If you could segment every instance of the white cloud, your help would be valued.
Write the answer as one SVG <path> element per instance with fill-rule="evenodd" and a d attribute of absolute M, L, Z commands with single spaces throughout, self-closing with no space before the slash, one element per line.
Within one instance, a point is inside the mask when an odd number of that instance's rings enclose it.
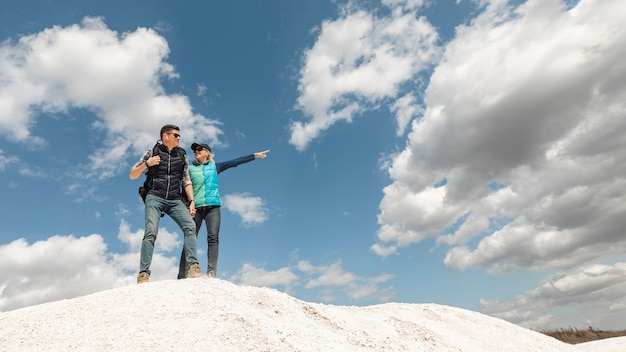
<path fill-rule="evenodd" d="M 20 161 L 17 157 L 11 156 L 6 156 L 3 150 L 0 150 L 0 171 L 4 170 L 7 166 L 14 164 L 15 164 Z"/>
<path fill-rule="evenodd" d="M 361 10 L 348 10 L 353 4 L 344 9 L 348 14 L 333 21 L 325 21 L 322 25 L 316 44 L 304 53 L 304 64 L 301 70 L 298 89 L 300 94 L 296 107 L 309 118 L 305 121 L 292 121 L 290 143 L 302 151 L 313 139 L 339 121 L 350 122 L 354 116 L 367 109 L 375 109 L 384 99 L 393 99 L 399 96 L 404 85 L 415 79 L 418 74 L 426 69 L 438 58 L 439 48 L 435 45 L 438 38 L 436 31 L 425 19 L 416 15 L 415 9 L 422 1 L 406 2 L 404 10 L 397 2 L 388 2 L 387 6 L 394 6 L 389 17 L 379 17 Z M 405 108 L 399 116 L 398 123 L 404 125 L 409 117 Z M 405 126 L 399 125 L 397 131 L 403 131 Z"/>
<path fill-rule="evenodd" d="M 294 285 L 298 278 L 298 277 L 290 268 L 286 267 L 281 268 L 275 271 L 269 271 L 263 268 L 257 267 L 249 263 L 245 263 L 236 275 L 230 278 L 230 280 L 243 284 L 261 287 L 284 287 L 288 292 L 293 285 Z"/>
<path fill-rule="evenodd" d="M 314 267 L 308 262 L 299 263 L 299 269 L 310 274 L 320 274 L 314 279 L 309 280 L 306 284 L 306 288 L 312 288 L 320 286 L 343 286 L 351 283 L 358 278 L 352 273 L 343 271 L 342 262 L 336 262 L 329 266 Z"/>
<path fill-rule="evenodd" d="M 590 265 L 569 273 L 561 273 L 555 274 L 543 280 L 532 289 L 509 300 L 481 300 L 480 308 L 484 313 L 501 318 L 519 325 L 536 329 L 552 329 L 565 326 L 592 326 L 596 328 L 600 327 L 623 326 L 626 322 L 625 316 L 626 304 L 623 298 L 623 293 L 626 288 L 626 262 L 612 265 Z"/>
<path fill-rule="evenodd" d="M 400 248 L 434 237 L 438 245 L 452 245 L 444 263 L 451 268 L 483 267 L 492 272 L 504 272 L 524 268 L 533 270 L 574 268 L 583 263 L 623 253 L 626 243 L 622 236 L 624 225 L 625 166 L 626 121 L 623 117 L 626 110 L 626 67 L 622 63 L 626 50 L 626 28 L 621 25 L 626 9 L 620 1 L 581 1 L 569 10 L 556 0 L 546 1 L 529 1 L 516 9 L 493 3 L 467 26 L 457 28 L 457 37 L 447 45 L 443 59 L 434 72 L 425 94 L 426 109 L 422 118 L 413 122 L 406 148 L 392 157 L 389 173 L 393 182 L 384 189 L 384 197 L 380 204 L 378 241 L 371 249 L 382 257 L 397 252 Z"/>
<path fill-rule="evenodd" d="M 408 94 L 398 99 L 391 105 L 390 109 L 396 116 L 396 122 L 397 126 L 396 133 L 398 136 L 402 136 L 411 120 L 423 114 L 423 108 L 416 103 L 416 99 L 412 94 Z"/>
<path fill-rule="evenodd" d="M 238 194 L 229 194 L 223 197 L 223 203 L 225 208 L 241 217 L 243 224 L 247 226 L 251 226 L 260 224 L 266 221 L 269 216 L 267 210 L 264 208 L 265 204 L 263 200 L 259 197 L 254 197 L 244 193 L 240 193 Z"/>
<path fill-rule="evenodd" d="M 483 309 L 521 324 L 537 326 L 566 322 L 568 316 L 589 315 L 590 322 L 599 322 L 602 303 L 616 311 L 605 316 L 604 321 L 619 322 L 626 302 L 614 293 L 624 289 L 619 277 L 623 265 L 581 267 L 592 263 L 614 259 L 626 251 L 625 226 L 626 166 L 626 87 L 626 28 L 622 24 L 626 9 L 622 2 L 582 0 L 571 6 L 556 0 L 530 0 L 515 8 L 505 2 L 485 2 L 485 10 L 469 23 L 456 29 L 456 37 L 446 45 L 442 60 L 435 69 L 423 95 L 425 108 L 420 118 L 413 120 L 405 149 L 391 156 L 388 170 L 392 183 L 386 187 L 380 204 L 378 240 L 370 249 L 381 257 L 397 254 L 410 245 L 430 239 L 439 247 L 448 247 L 444 263 L 450 269 L 484 268 L 490 274 L 502 274 L 517 270 L 574 272 L 549 277 L 535 289 L 509 301 L 484 301 Z M 390 107 L 398 119 L 402 102 L 396 99 Z"/>
<path fill-rule="evenodd" d="M 342 297 L 355 301 L 371 299 L 383 302 L 388 302 L 395 293 L 392 287 L 380 287 L 386 282 L 394 276 L 385 273 L 376 277 L 361 277 L 352 272 L 348 272 L 343 269 L 341 260 L 327 266 L 316 266 L 305 260 L 301 260 L 294 266 L 286 266 L 274 271 L 270 271 L 250 263 L 245 263 L 239 272 L 229 278 L 233 282 L 261 287 L 271 287 L 284 289 L 287 293 L 291 292 L 304 281 L 304 288 L 309 291 L 319 299 L 325 301 L 333 301 Z"/>
<path fill-rule="evenodd" d="M 88 236 L 77 238 L 73 236 L 53 236 L 44 241 L 40 241 L 30 244 L 23 239 L 19 239 L 7 244 L 0 246 L 0 270 L 3 274 L 0 285 L 3 289 L 0 301 L 0 310 L 8 310 L 34 304 L 57 300 L 98 291 L 112 286 L 118 279 L 117 269 L 111 264 L 106 256 L 106 247 L 100 235 L 93 234 Z"/>
<path fill-rule="evenodd" d="M 415 10 L 420 8 L 424 6 L 425 0 L 381 0 L 381 3 L 391 8 L 402 8 L 408 10 Z"/>
<path fill-rule="evenodd" d="M 29 244 L 24 238 L 0 246 L 0 270 L 3 274 L 0 278 L 0 311 L 6 311 L 41 303 L 71 298 L 116 287 L 135 285 L 144 230 L 140 229 L 133 230 L 125 220 L 121 220 L 117 238 L 127 248 L 120 252 L 110 251 L 102 235 L 96 234 L 78 237 L 71 235 L 58 235 Z M 360 277 L 353 273 L 344 271 L 340 262 L 327 266 L 314 266 L 305 261 L 300 261 L 297 266 L 286 266 L 273 271 L 246 262 L 240 270 L 229 278 L 233 282 L 256 286 L 279 288 L 291 293 L 302 279 L 306 280 L 305 289 L 310 290 L 321 288 L 316 294 L 325 299 L 333 299 L 342 293 L 348 298 L 354 300 L 373 299 L 385 302 L 394 294 L 391 288 L 380 288 L 381 284 L 389 280 L 392 276 L 384 274 L 376 277 Z M 158 232 L 151 268 L 151 282 L 176 278 L 182 244 L 182 234 L 161 227 Z"/>
<path fill-rule="evenodd" d="M 139 252 L 143 235 L 143 228 L 132 233 L 126 221 L 121 220 L 118 236 L 119 240 L 128 245 L 128 251 L 121 253 L 109 252 L 102 235 L 94 234 L 78 237 L 71 235 L 58 235 L 29 244 L 25 239 L 18 239 L 6 244 L 0 245 L 0 270 L 3 274 L 0 280 L 0 311 L 10 310 L 30 305 L 70 298 L 110 288 L 135 284 L 139 263 Z M 177 277 L 182 235 L 160 228 L 151 267 L 152 272 L 151 279 L 158 280 Z"/>
<path fill-rule="evenodd" d="M 335 289 L 338 289 L 352 299 L 374 298 L 384 302 L 389 300 L 393 295 L 393 290 L 391 287 L 385 288 L 380 288 L 379 284 L 386 282 L 394 275 L 384 274 L 377 277 L 365 278 L 344 270 L 341 261 L 337 261 L 330 265 L 326 266 L 314 266 L 309 261 L 298 261 L 297 269 L 306 274 L 305 279 L 305 288 L 309 289 L 320 288 L 324 288 L 320 293 L 320 298 L 328 301 L 333 300 L 336 296 Z"/>
<path fill-rule="evenodd" d="M 46 143 L 41 136 L 31 136 L 31 129 L 42 115 L 54 113 L 68 113 L 74 108 L 82 108 L 93 112 L 94 128 L 105 132 L 104 144 L 94 153 L 89 154 L 89 167 L 85 167 L 87 179 L 100 179 L 109 177 L 126 168 L 124 161 L 129 150 L 137 154 L 133 161 L 157 139 L 160 127 L 168 122 L 179 125 L 185 140 L 193 140 L 197 135 L 216 145 L 221 132 L 218 122 L 194 113 L 187 97 L 175 94 L 168 95 L 160 83 L 164 79 L 176 79 L 178 75 L 170 64 L 165 61 L 169 52 L 167 41 L 151 29 L 139 28 L 134 31 L 120 34 L 107 28 L 102 18 L 85 17 L 81 23 L 65 27 L 55 26 L 34 34 L 21 37 L 17 42 L 5 41 L 0 46 L 0 134 L 16 142 L 28 141 L 29 145 Z"/>

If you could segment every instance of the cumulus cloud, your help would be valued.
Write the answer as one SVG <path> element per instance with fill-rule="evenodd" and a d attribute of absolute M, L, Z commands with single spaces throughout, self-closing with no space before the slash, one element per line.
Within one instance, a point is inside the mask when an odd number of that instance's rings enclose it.
<path fill-rule="evenodd" d="M 255 197 L 245 193 L 237 193 L 233 194 L 229 194 L 223 197 L 224 207 L 230 211 L 240 216 L 244 225 L 247 226 L 251 226 L 261 224 L 267 220 L 269 216 L 267 211 L 264 207 L 266 203 L 259 197 Z"/>
<path fill-rule="evenodd" d="M 365 110 L 387 108 L 395 119 L 397 136 L 408 134 L 404 149 L 379 162 L 391 177 L 379 206 L 377 240 L 370 249 L 382 258 L 409 250 L 410 245 L 429 240 L 446 251 L 444 265 L 453 270 L 480 268 L 491 274 L 506 274 L 518 270 L 570 273 L 545 278 L 546 289 L 567 278 L 575 278 L 582 294 L 566 296 L 584 306 L 594 297 L 595 276 L 609 277 L 621 267 L 585 266 L 615 258 L 626 251 L 625 227 L 626 195 L 626 88 L 626 28 L 622 24 L 626 9 L 620 0 L 594 1 L 529 0 L 517 5 L 506 1 L 482 1 L 474 17 L 456 28 L 453 39 L 441 44 L 435 29 L 419 13 L 425 5 L 422 1 L 382 0 L 383 9 L 363 10 L 356 1 L 349 1 L 339 18 L 322 23 L 314 45 L 305 52 L 299 78 L 297 107 L 307 119 L 291 122 L 291 144 L 301 151 L 338 121 L 348 122 Z M 555 319 L 540 305 L 498 304 L 485 302 L 483 309 L 497 311 L 520 322 L 547 323 Z M 329 273 L 306 282 L 314 287 L 338 277 Z M 552 300 L 554 310 L 568 307 L 566 301 Z M 597 291 L 607 295 L 600 302 L 611 302 L 612 289 Z M 616 309 L 626 303 L 619 299 L 610 305 Z M 601 272 L 590 276 L 588 268 Z M 532 301 L 527 293 L 519 299 Z"/>
<path fill-rule="evenodd" d="M 303 260 L 298 262 L 297 269 L 305 274 L 305 288 L 309 289 L 318 288 L 322 288 L 319 294 L 321 299 L 331 301 L 336 298 L 336 294 L 342 292 L 349 297 L 353 299 L 374 298 L 383 302 L 388 301 L 393 295 L 393 287 L 382 288 L 378 285 L 384 283 L 393 277 L 393 275 L 385 274 L 375 277 L 366 278 L 344 270 L 343 265 L 341 261 L 337 261 L 330 265 L 315 266 L 308 261 Z M 340 288 L 339 292 L 335 292 L 334 288 Z"/>
<path fill-rule="evenodd" d="M 115 287 L 124 286 L 135 283 L 139 262 L 139 252 L 143 235 L 143 229 L 132 232 L 127 222 L 122 221 L 119 228 L 118 239 L 128 246 L 127 251 L 120 253 L 110 252 L 101 234 L 93 234 L 77 237 L 73 235 L 57 235 L 30 244 L 24 239 L 18 239 L 6 244 L 0 245 L 0 270 L 3 274 L 0 280 L 0 311 L 10 310 L 30 305 L 70 298 Z M 179 234 L 160 227 L 151 268 L 153 272 L 152 278 L 157 280 L 176 277 L 181 243 Z"/>
<path fill-rule="evenodd" d="M 304 150 L 309 143 L 334 124 L 340 121 L 350 122 L 354 116 L 368 109 L 376 109 L 385 99 L 396 99 L 403 91 L 404 86 L 412 82 L 438 58 L 440 52 L 436 44 L 438 37 L 436 30 L 423 18 L 417 16 L 416 12 L 422 1 L 386 1 L 390 16 L 379 16 L 361 9 L 350 3 L 344 10 L 345 15 L 335 20 L 328 20 L 322 24 L 315 45 L 305 52 L 298 87 L 299 95 L 296 106 L 307 118 L 303 121 L 293 121 L 290 126 L 291 132 L 290 143 L 300 150 Z M 408 119 L 421 110 L 411 98 L 406 98 L 395 109 L 398 113 L 398 132 L 404 131 Z"/>
<path fill-rule="evenodd" d="M 406 148 L 393 156 L 389 170 L 392 183 L 386 187 L 380 205 L 378 241 L 371 249 L 383 257 L 396 253 L 403 247 L 431 238 L 440 246 L 450 246 L 444 262 L 451 269 L 484 268 L 493 273 L 503 273 L 523 268 L 533 270 L 575 268 L 582 264 L 623 253 L 626 247 L 623 237 L 626 183 L 625 175 L 626 107 L 626 67 L 621 60 L 626 53 L 626 28 L 621 25 L 626 9 L 619 0 L 599 2 L 584 0 L 569 8 L 558 0 L 527 2 L 516 8 L 501 2 L 489 3 L 484 12 L 465 26 L 458 27 L 456 37 L 446 45 L 442 60 L 433 73 L 424 98 L 426 106 L 423 117 L 413 121 Z"/>
<path fill-rule="evenodd" d="M 268 270 L 251 263 L 245 263 L 237 273 L 229 277 L 230 281 L 243 284 L 261 287 L 271 287 L 283 289 L 287 293 L 292 292 L 296 286 L 302 286 L 319 300 L 330 302 L 340 299 L 347 298 L 353 301 L 370 300 L 381 302 L 388 302 L 395 293 L 392 286 L 384 287 L 387 281 L 391 279 L 394 275 L 384 274 L 373 277 L 363 277 L 344 269 L 341 261 L 337 261 L 329 265 L 315 265 L 305 260 L 300 260 L 294 265 L 286 266 L 273 271 Z"/>
<path fill-rule="evenodd" d="M 267 286 L 268 287 L 282 287 L 289 291 L 292 286 L 296 283 L 298 277 L 290 268 L 286 267 L 281 268 L 275 271 L 271 271 L 263 268 L 257 267 L 250 263 L 245 263 L 237 274 L 233 275 L 229 280 L 243 284 L 261 287 Z"/>
<path fill-rule="evenodd" d="M 144 230 L 140 228 L 133 230 L 125 220 L 121 220 L 117 238 L 125 247 L 122 252 L 110 251 L 102 235 L 94 234 L 79 237 L 72 235 L 58 235 L 32 243 L 19 239 L 0 246 L 0 272 L 4 273 L 0 279 L 0 311 L 6 311 L 36 304 L 71 298 L 116 287 L 135 285 Z M 273 287 L 291 293 L 296 286 L 302 286 L 302 280 L 307 280 L 303 287 L 308 290 L 324 288 L 319 298 L 331 301 L 343 294 L 353 300 L 371 299 L 386 302 L 393 295 L 392 288 L 380 287 L 392 277 L 384 274 L 376 277 L 361 277 L 344 270 L 339 262 L 329 266 L 315 266 L 302 260 L 298 265 L 283 267 L 273 271 L 245 262 L 239 271 L 228 279 L 234 282 L 261 287 Z M 151 281 L 169 280 L 177 277 L 180 252 L 182 245 L 182 234 L 160 227 L 151 266 Z"/>
<path fill-rule="evenodd" d="M 5 169 L 8 166 L 13 164 L 13 165 L 19 162 L 18 158 L 14 156 L 7 156 L 4 151 L 0 150 L 0 171 Z"/>
<path fill-rule="evenodd" d="M 128 150 L 139 153 L 155 143 L 161 126 L 168 123 L 180 125 L 186 139 L 193 140 L 196 135 L 217 145 L 220 133 L 219 122 L 194 113 L 187 97 L 176 94 L 167 94 L 161 84 L 163 80 L 177 79 L 178 75 L 172 65 L 166 62 L 169 50 L 166 40 L 151 28 L 139 28 L 132 32 L 118 33 L 107 28 L 103 19 L 98 17 L 85 17 L 81 23 L 65 27 L 55 26 L 34 34 L 22 36 L 16 41 L 7 40 L 0 44 L 0 134 L 17 143 L 28 141 L 29 145 L 46 145 L 44 139 L 31 133 L 39 118 L 51 114 L 70 114 L 72 109 L 86 109 L 92 113 L 93 127 L 105 136 L 103 143 L 95 153 L 90 155 L 86 178 L 102 179 L 115 175 L 126 164 L 119 162 L 126 158 Z"/>
<path fill-rule="evenodd" d="M 117 270 L 106 256 L 106 247 L 100 235 L 94 234 L 77 238 L 73 236 L 53 236 L 43 241 L 38 241 L 32 244 L 27 243 L 24 239 L 19 239 L 4 245 L 0 246 L 0 269 L 2 273 L 0 310 L 8 310 L 28 305 L 46 302 L 98 291 L 112 286 L 118 279 Z"/>
<path fill-rule="evenodd" d="M 405 131 L 409 123 L 416 117 L 420 117 L 423 113 L 423 107 L 417 104 L 415 96 L 410 93 L 404 96 L 399 98 L 392 104 L 390 108 L 391 112 L 395 113 L 397 126 L 396 133 L 399 136 L 404 135 Z"/>
<path fill-rule="evenodd" d="M 552 275 L 544 279 L 533 288 L 511 299 L 493 300 L 481 300 L 480 309 L 487 314 L 505 319 L 511 322 L 527 327 L 537 329 L 552 329 L 565 326 L 592 326 L 596 328 L 609 328 L 626 324 L 625 314 L 626 304 L 623 300 L 623 293 L 626 288 L 626 263 L 621 262 L 611 265 L 605 265 L 595 264 L 580 268 L 571 272 L 565 272 Z M 563 311 L 570 312 L 564 316 Z M 580 317 L 574 321 L 572 317 Z"/>

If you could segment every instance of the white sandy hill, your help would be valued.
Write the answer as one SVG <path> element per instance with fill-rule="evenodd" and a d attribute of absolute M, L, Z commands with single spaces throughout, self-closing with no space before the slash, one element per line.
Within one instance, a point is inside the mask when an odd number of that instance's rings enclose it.
<path fill-rule="evenodd" d="M 262 351 L 414 351 L 512 352 L 519 351 L 552 352 L 579 352 L 583 350 L 539 333 L 476 312 L 434 304 L 406 304 L 392 303 L 363 307 L 325 305 L 305 302 L 273 289 L 237 285 L 220 279 L 195 279 L 160 281 L 108 290 L 81 297 L 0 313 L 0 351 Z"/>

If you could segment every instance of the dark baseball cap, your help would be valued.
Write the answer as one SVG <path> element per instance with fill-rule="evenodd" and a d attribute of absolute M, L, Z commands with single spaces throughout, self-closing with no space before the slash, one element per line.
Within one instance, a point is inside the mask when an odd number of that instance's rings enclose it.
<path fill-rule="evenodd" d="M 194 151 L 195 151 L 200 148 L 202 148 L 207 149 L 210 153 L 211 151 L 211 149 L 208 144 L 200 143 L 194 143 L 191 145 L 191 149 Z"/>

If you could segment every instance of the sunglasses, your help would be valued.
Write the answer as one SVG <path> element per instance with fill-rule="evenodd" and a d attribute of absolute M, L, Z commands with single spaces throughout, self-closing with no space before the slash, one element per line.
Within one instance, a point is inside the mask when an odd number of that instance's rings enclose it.
<path fill-rule="evenodd" d="M 194 152 L 198 152 L 198 153 L 203 151 L 204 150 L 206 149 L 201 147 L 200 147 L 196 149 L 195 148 Z"/>
<path fill-rule="evenodd" d="M 181 136 L 180 134 L 176 133 L 166 133 L 172 135 L 176 138 L 180 138 Z"/>

